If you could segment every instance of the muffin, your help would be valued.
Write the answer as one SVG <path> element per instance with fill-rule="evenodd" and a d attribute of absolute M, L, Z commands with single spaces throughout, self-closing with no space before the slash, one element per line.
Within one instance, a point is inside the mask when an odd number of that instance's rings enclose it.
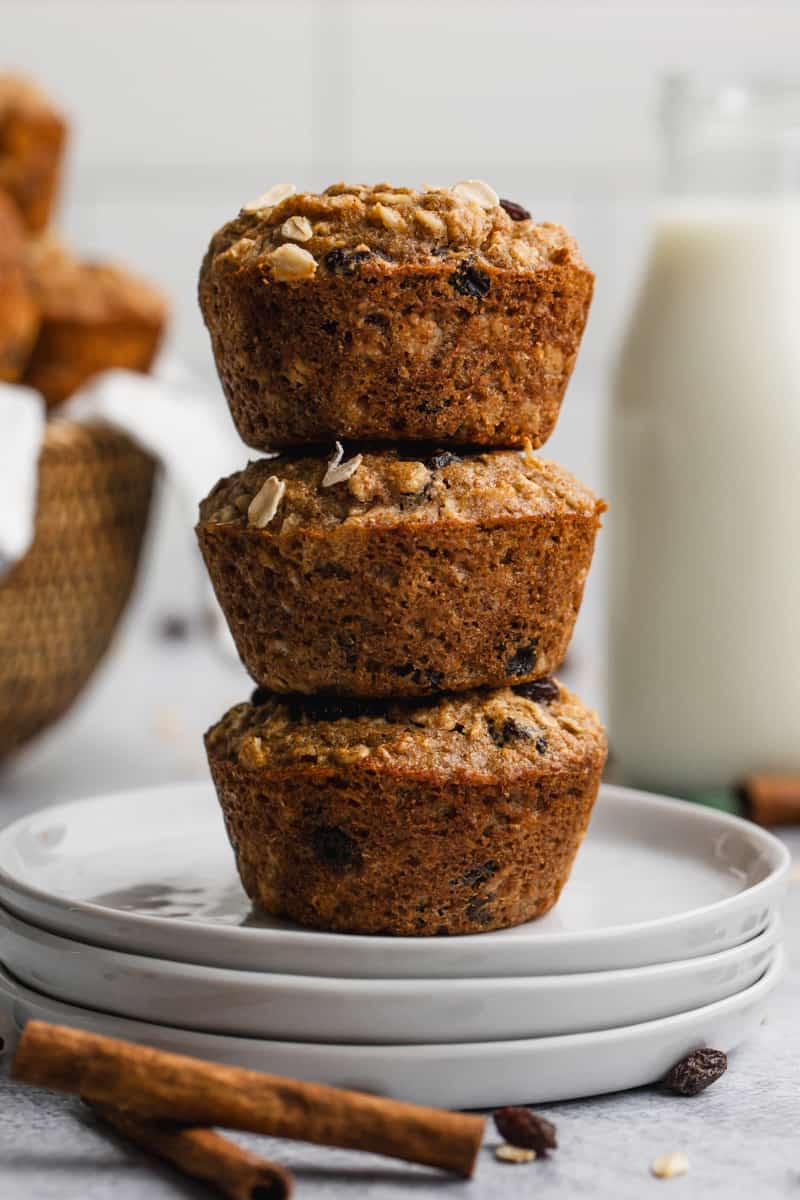
<path fill-rule="evenodd" d="M 0 189 L 12 197 L 29 233 L 39 233 L 48 225 L 57 192 L 66 132 L 66 123 L 41 92 L 27 80 L 10 75 L 0 75 Z"/>
<path fill-rule="evenodd" d="M 149 284 L 114 264 L 79 261 L 51 239 L 42 239 L 31 251 L 33 275 L 42 316 L 40 332 L 24 377 L 24 382 L 39 390 L 50 407 L 60 404 L 94 374 L 108 368 L 124 368 L 147 372 L 156 353 L 166 320 L 166 306 L 160 293 Z"/>
<path fill-rule="evenodd" d="M 517 687 L 402 703 L 253 695 L 254 703 L 236 705 L 205 735 L 210 766 L 244 888 L 252 901 L 268 912 L 317 928 L 345 932 L 420 936 L 475 933 L 513 925 L 541 916 L 557 902 L 588 824 L 606 755 L 605 736 L 596 716 L 562 686 L 550 679 Z"/>
<path fill-rule="evenodd" d="M 284 455 L 251 463 L 242 471 L 221 481 L 202 503 L 197 533 L 206 565 L 244 666 L 258 683 L 276 692 L 334 692 L 358 696 L 409 696 L 531 680 L 551 673 L 564 658 L 581 599 L 604 504 L 562 467 L 515 450 L 464 454 L 418 448 L 367 450 L 344 457 L 340 444 L 331 458 Z"/>
<path fill-rule="evenodd" d="M 290 185 L 279 185 L 246 207 L 214 236 L 201 269 L 199 295 L 221 380 L 239 433 L 248 445 L 262 449 L 350 437 L 379 440 L 429 440 L 482 445 L 541 445 L 552 431 L 577 352 L 592 295 L 593 279 L 573 240 L 559 225 L 535 222 L 521 206 L 502 200 L 481 181 L 466 181 L 450 189 L 413 190 L 405 188 L 335 185 L 322 194 L 294 194 Z"/>
<path fill-rule="evenodd" d="M 39 326 L 39 307 L 35 297 L 28 261 L 24 232 L 20 217 L 12 200 L 0 191 L 0 381 L 15 382 L 20 378 L 29 358 Z"/>

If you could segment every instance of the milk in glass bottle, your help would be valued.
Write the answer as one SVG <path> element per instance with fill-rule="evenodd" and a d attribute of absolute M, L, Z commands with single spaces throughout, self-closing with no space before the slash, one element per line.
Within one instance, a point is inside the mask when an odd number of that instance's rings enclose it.
<path fill-rule="evenodd" d="M 708 88 L 674 80 L 665 91 L 663 114 L 670 189 L 656 219 L 645 277 L 617 364 L 611 416 L 611 589 L 609 727 L 611 745 L 624 782 L 680 793 L 733 784 L 749 772 L 800 768 L 800 86 L 767 81 Z"/>

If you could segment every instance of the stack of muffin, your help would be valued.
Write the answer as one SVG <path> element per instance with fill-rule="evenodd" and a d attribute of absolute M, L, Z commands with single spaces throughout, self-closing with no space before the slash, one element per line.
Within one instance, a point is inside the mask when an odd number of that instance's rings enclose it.
<path fill-rule="evenodd" d="M 267 454 L 218 484 L 202 503 L 198 533 L 202 553 L 243 663 L 257 684 L 251 700 L 231 709 L 206 735 L 210 765 L 244 888 L 259 907 L 316 929 L 404 935 L 465 934 L 513 925 L 546 913 L 559 896 L 588 823 L 607 750 L 598 718 L 551 676 L 564 657 L 576 618 L 604 504 L 564 469 L 534 456 L 554 426 L 586 320 L 594 281 L 573 240 L 557 225 L 541 224 L 479 180 L 442 190 L 336 185 L 317 196 L 278 184 L 213 237 L 200 276 L 200 301 L 234 422 L 246 443 Z"/>

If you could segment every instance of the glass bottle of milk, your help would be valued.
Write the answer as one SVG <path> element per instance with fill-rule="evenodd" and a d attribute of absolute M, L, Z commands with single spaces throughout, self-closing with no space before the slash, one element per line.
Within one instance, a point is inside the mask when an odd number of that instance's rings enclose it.
<path fill-rule="evenodd" d="M 609 740 L 624 782 L 679 793 L 732 785 L 748 773 L 763 770 L 800 770 L 800 86 L 764 82 L 702 89 L 680 79 L 667 87 L 663 112 L 670 188 L 657 217 L 645 277 L 616 368 L 611 418 L 610 603 Z"/>

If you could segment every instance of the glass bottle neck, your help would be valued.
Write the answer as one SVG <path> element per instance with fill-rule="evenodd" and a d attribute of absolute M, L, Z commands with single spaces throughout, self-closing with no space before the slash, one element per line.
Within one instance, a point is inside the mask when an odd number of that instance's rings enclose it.
<path fill-rule="evenodd" d="M 698 84 L 681 75 L 667 80 L 662 91 L 661 122 L 663 153 L 662 190 L 670 197 L 708 196 L 721 198 L 784 197 L 800 195 L 800 81 L 789 83 L 765 80 L 711 86 Z"/>

